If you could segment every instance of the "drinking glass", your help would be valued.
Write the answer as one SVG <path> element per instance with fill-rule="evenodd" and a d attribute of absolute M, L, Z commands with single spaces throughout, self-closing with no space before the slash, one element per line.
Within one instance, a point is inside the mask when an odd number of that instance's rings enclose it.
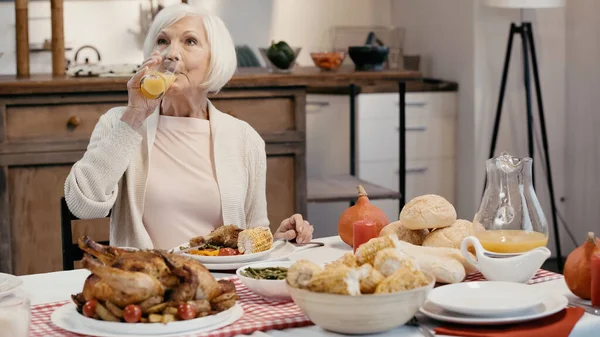
<path fill-rule="evenodd" d="M 29 333 L 30 319 L 30 303 L 29 296 L 25 293 L 21 291 L 17 291 L 0 298 L 0 335 L 4 336 L 19 337 L 27 337 Z"/>

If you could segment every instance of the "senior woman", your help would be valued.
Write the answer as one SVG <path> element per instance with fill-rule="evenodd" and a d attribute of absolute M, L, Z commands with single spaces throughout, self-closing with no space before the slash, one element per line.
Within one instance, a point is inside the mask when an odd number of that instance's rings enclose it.
<path fill-rule="evenodd" d="M 111 211 L 110 239 L 111 245 L 144 248 L 168 249 L 187 241 L 194 236 L 203 235 L 224 224 L 234 224 L 242 228 L 269 226 L 266 199 L 266 163 L 265 142 L 249 124 L 217 110 L 206 97 L 209 92 L 218 92 L 232 77 L 237 66 L 235 50 L 230 34 L 220 18 L 202 9 L 185 4 L 178 4 L 161 9 L 151 25 L 143 47 L 145 61 L 138 72 L 128 81 L 128 106 L 112 108 L 101 117 L 92 134 L 88 148 L 81 160 L 74 164 L 65 183 L 65 198 L 72 213 L 81 219 L 104 217 Z M 161 62 L 175 66 L 176 80 L 160 99 L 147 99 L 140 93 L 140 81 L 149 69 Z M 313 228 L 301 215 L 295 214 L 282 222 L 274 237 L 305 242 L 312 238 Z"/>

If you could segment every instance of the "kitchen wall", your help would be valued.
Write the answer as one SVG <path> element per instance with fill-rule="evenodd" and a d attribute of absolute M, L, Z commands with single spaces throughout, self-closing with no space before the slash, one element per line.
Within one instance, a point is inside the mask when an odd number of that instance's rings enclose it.
<path fill-rule="evenodd" d="M 428 0 L 392 0 L 393 23 L 407 28 L 406 53 L 421 54 L 425 59 L 424 71 L 426 76 L 439 77 L 459 81 L 458 174 L 457 209 L 459 217 L 471 220 L 478 208 L 485 177 L 485 161 L 488 156 L 510 22 L 521 20 L 521 11 L 484 7 L 479 0 L 456 0 L 450 1 Z M 524 20 L 533 22 L 549 138 L 555 193 L 557 201 L 566 194 L 565 133 L 566 108 L 565 101 L 565 8 L 523 12 Z M 514 155 L 527 156 L 526 112 L 521 52 L 521 40 L 516 36 L 514 43 L 499 139 L 496 147 L 496 155 L 505 150 Z M 551 226 L 551 212 L 540 151 L 536 149 L 536 192 Z M 568 251 L 573 247 L 567 240 L 563 240 L 562 249 Z M 560 212 L 565 215 L 565 206 L 559 202 Z M 554 251 L 553 238 L 548 246 Z M 537 107 L 534 102 L 534 117 L 537 113 Z M 567 234 L 560 232 L 563 239 Z M 540 134 L 539 127 L 535 131 Z"/>
<path fill-rule="evenodd" d="M 338 25 L 384 25 L 390 23 L 390 0 L 305 0 L 301 1 L 285 0 L 190 0 L 191 5 L 203 5 L 219 14 L 225 22 L 237 44 L 246 44 L 253 48 L 258 56 L 258 47 L 268 46 L 271 40 L 283 39 L 303 48 L 298 60 L 302 65 L 312 65 L 309 53 L 328 44 L 331 27 Z M 64 6 L 65 28 L 65 38 L 67 45 L 75 50 L 84 45 L 91 44 L 98 48 L 104 64 L 131 63 L 140 63 L 142 58 L 141 48 L 136 45 L 136 37 L 129 30 L 137 31 L 140 5 L 148 7 L 149 1 L 143 0 L 65 0 Z M 14 52 L 15 48 L 14 5 L 10 2 L 0 2 L 0 51 L 6 54 L 0 58 L 0 74 L 12 74 L 16 73 Z M 50 1 L 31 1 L 29 10 L 30 22 L 30 43 L 42 43 L 44 39 L 50 39 Z M 49 52 L 31 54 L 31 73 L 51 73 L 51 56 Z M 87 50 L 83 56 L 89 56 L 92 61 L 96 58 Z M 180 0 L 162 0 L 167 5 Z M 66 53 L 69 59 L 73 59 L 74 51 Z"/>
<path fill-rule="evenodd" d="M 578 244 L 582 244 L 588 231 L 593 231 L 600 237 L 600 208 L 597 203 L 600 198 L 600 181 L 599 177 L 600 167 L 600 115 L 599 111 L 600 101 L 599 89 L 600 85 L 600 68 L 597 63 L 600 58 L 600 45 L 597 40 L 600 33 L 600 20 L 597 14 L 600 10 L 600 2 L 593 0 L 579 0 L 577 1 L 568 1 L 566 18 L 567 82 L 567 101 L 568 113 L 566 121 L 566 153 L 565 164 L 568 168 L 567 175 L 567 217 L 568 221 L 574 229 Z"/>

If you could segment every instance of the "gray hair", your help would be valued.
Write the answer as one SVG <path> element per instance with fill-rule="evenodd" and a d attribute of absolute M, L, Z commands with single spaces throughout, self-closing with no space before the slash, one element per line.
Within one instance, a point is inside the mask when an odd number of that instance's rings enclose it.
<path fill-rule="evenodd" d="M 163 29 L 173 24 L 179 20 L 187 16 L 201 16 L 203 24 L 210 49 L 210 62 L 206 80 L 202 85 L 210 92 L 218 92 L 231 79 L 237 68 L 237 61 L 235 47 L 230 34 L 224 23 L 221 19 L 204 8 L 192 6 L 184 3 L 178 3 L 164 8 L 157 14 L 149 28 L 143 47 L 144 59 L 149 58 L 156 46 L 156 38 Z"/>

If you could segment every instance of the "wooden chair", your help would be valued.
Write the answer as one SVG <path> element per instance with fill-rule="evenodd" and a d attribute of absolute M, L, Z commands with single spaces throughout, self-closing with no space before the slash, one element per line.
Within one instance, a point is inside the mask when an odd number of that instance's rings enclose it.
<path fill-rule="evenodd" d="M 83 252 L 76 243 L 73 243 L 72 228 L 72 221 L 80 219 L 72 214 L 67 205 L 65 198 L 61 197 L 61 227 L 62 249 L 63 270 L 74 270 L 74 261 L 80 261 L 83 257 Z M 100 244 L 108 245 L 109 241 L 99 241 Z M 110 214 L 106 217 L 110 217 Z"/>

